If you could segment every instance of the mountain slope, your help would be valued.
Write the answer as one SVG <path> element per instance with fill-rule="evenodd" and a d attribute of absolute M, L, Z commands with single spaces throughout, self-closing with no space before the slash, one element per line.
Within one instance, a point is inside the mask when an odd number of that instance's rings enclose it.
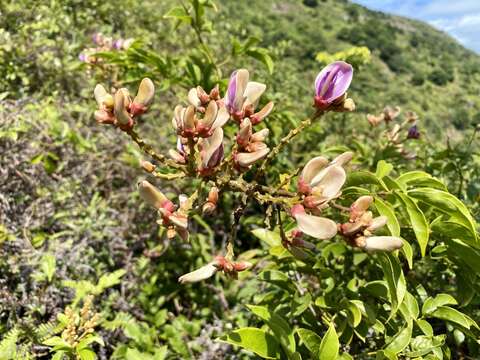
<path fill-rule="evenodd" d="M 355 46 L 367 46 L 373 52 L 372 62 L 357 71 L 350 94 L 357 100 L 359 112 L 373 112 L 386 105 L 398 105 L 417 112 L 431 130 L 438 131 L 450 126 L 461 130 L 479 118 L 480 103 L 478 96 L 480 89 L 480 57 L 463 47 L 448 35 L 422 22 L 385 14 L 349 2 L 337 1 L 281 1 L 266 0 L 252 5 L 247 2 L 224 2 L 220 10 L 221 17 L 226 21 L 228 31 L 253 34 L 262 38 L 265 45 L 270 46 L 276 55 L 276 71 L 273 76 L 276 90 L 287 92 L 291 98 L 310 96 L 305 89 L 321 66 L 315 60 L 316 53 L 323 50 L 332 53 Z M 291 83 L 292 77 L 297 86 L 286 88 L 285 84 Z"/>

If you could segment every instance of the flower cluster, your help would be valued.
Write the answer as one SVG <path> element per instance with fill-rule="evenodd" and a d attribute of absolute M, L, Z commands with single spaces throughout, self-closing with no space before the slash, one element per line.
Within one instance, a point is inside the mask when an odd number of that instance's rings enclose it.
<path fill-rule="evenodd" d="M 135 39 L 130 38 L 126 39 L 120 38 L 115 39 L 111 37 L 107 37 L 100 33 L 96 33 L 92 36 L 92 40 L 96 47 L 87 48 L 82 51 L 79 55 L 79 60 L 86 63 L 91 64 L 98 64 L 102 59 L 95 55 L 100 52 L 111 51 L 116 51 L 127 50 L 131 46 Z"/>
<path fill-rule="evenodd" d="M 326 157 L 318 156 L 308 161 L 298 178 L 296 192 L 267 186 L 244 180 L 242 173 L 250 170 L 255 163 L 265 158 L 257 173 L 261 173 L 272 154 L 276 154 L 295 135 L 326 111 L 352 111 L 355 106 L 346 93 L 352 80 L 353 70 L 349 64 L 339 61 L 328 65 L 316 77 L 314 102 L 316 110 L 312 118 L 307 119 L 289 133 L 272 151 L 267 144 L 269 133 L 268 128 L 254 130 L 272 111 L 274 103 L 270 102 L 257 110 L 262 95 L 267 88 L 264 84 L 251 81 L 249 72 L 244 69 L 236 70 L 231 74 L 225 95 L 222 99 L 218 85 L 208 92 L 199 86 L 189 90 L 187 97 L 188 103 L 175 106 L 172 122 L 176 137 L 176 147 L 168 152 L 170 159 L 158 154 L 138 136 L 134 129 L 136 117 L 147 111 L 153 99 L 155 87 L 149 79 L 142 80 L 136 97 L 132 101 L 126 88 L 121 88 L 111 94 L 98 84 L 94 92 L 99 108 L 94 115 L 98 122 L 112 124 L 127 132 L 145 153 L 161 164 L 175 170 L 175 174 L 155 170 L 157 166 L 148 161 L 141 161 L 141 167 L 148 173 L 160 178 L 173 179 L 187 176 L 198 179 L 208 185 L 208 196 L 202 193 L 203 186 L 189 196 L 181 194 L 177 205 L 151 183 L 143 179 L 137 184 L 141 198 L 158 212 L 158 224 L 165 228 L 169 239 L 179 236 L 182 240 L 189 240 L 188 222 L 190 214 L 210 214 L 216 210 L 220 194 L 229 191 L 242 192 L 244 200 L 251 197 L 278 205 L 294 218 L 297 226 L 286 235 L 282 229 L 283 244 L 296 256 L 305 256 L 303 249 L 315 250 L 315 245 L 304 239 L 304 235 L 323 240 L 332 238 L 339 232 L 354 246 L 370 250 L 391 250 L 399 247 L 398 238 L 371 236 L 374 230 L 385 224 L 384 217 L 372 218 L 372 213 L 367 211 L 369 203 L 367 198 L 361 198 L 350 208 L 350 221 L 341 225 L 321 215 L 329 206 L 338 207 L 334 202 L 341 194 L 341 190 L 346 180 L 345 167 L 353 157 L 352 152 L 346 152 L 329 161 Z M 237 218 L 242 211 L 241 206 L 233 212 L 232 238 L 228 242 L 226 255 L 219 255 L 206 265 L 179 278 L 180 283 L 196 282 L 210 277 L 220 271 L 235 279 L 238 273 L 251 267 L 251 263 L 244 261 L 234 261 L 233 242 Z M 230 121 L 237 128 L 230 147 L 225 144 L 224 128 Z M 397 116 L 388 110 L 381 116 L 386 122 L 391 121 Z M 203 203 L 195 204 L 199 196 L 207 197 Z M 225 155 L 226 149 L 230 149 L 230 154 Z M 390 134 L 393 142 L 395 134 Z"/>
<path fill-rule="evenodd" d="M 153 99 L 155 90 L 153 83 L 150 79 L 146 78 L 141 81 L 137 94 L 132 101 L 129 92 L 126 88 L 121 88 L 117 90 L 112 94 L 106 91 L 102 85 L 97 85 L 94 91 L 94 95 L 98 105 L 98 109 L 95 113 L 95 118 L 99 123 L 116 125 L 123 130 L 128 130 L 134 127 L 135 122 L 135 118 L 147 111 Z"/>
<path fill-rule="evenodd" d="M 339 226 L 339 231 L 344 238 L 353 246 L 362 248 L 368 251 L 391 251 L 396 250 L 402 247 L 403 243 L 401 238 L 393 236 L 372 236 L 375 231 L 384 226 L 387 222 L 387 217 L 381 216 L 374 218 L 372 212 L 367 210 L 373 201 L 373 197 L 369 196 L 361 196 L 350 206 L 350 217 L 348 222 Z"/>

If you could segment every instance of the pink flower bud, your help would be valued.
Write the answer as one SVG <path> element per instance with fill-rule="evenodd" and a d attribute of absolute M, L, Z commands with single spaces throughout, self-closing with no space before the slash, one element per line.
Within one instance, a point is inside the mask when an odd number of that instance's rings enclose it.
<path fill-rule="evenodd" d="M 148 106 L 152 103 L 154 96 L 155 90 L 153 82 L 148 78 L 144 78 L 141 82 L 139 86 L 138 92 L 130 107 L 130 112 L 132 116 L 142 115 L 147 110 Z"/>

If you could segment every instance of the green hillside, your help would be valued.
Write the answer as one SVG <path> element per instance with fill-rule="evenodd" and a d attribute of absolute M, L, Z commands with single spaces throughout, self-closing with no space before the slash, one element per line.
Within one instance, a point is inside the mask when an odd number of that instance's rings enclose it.
<path fill-rule="evenodd" d="M 358 101 L 358 110 L 362 112 L 372 112 L 385 105 L 397 105 L 418 112 L 430 129 L 443 130 L 447 124 L 462 130 L 473 122 L 478 122 L 480 109 L 480 57 L 464 48 L 448 35 L 433 28 L 425 23 L 369 10 L 362 6 L 344 1 L 265 1 L 257 2 L 254 7 L 247 2 L 225 2 L 225 13 L 221 16 L 236 34 L 247 32 L 263 38 L 263 44 L 275 47 L 276 57 L 275 90 L 283 89 L 292 97 L 305 94 L 305 83 L 297 81 L 292 83 L 291 78 L 303 79 L 310 84 L 319 67 L 314 59 L 317 52 L 324 51 L 331 53 L 347 49 L 353 46 L 366 46 L 373 52 L 373 61 L 358 71 L 351 93 Z M 299 86 L 293 89 L 291 83 Z"/>

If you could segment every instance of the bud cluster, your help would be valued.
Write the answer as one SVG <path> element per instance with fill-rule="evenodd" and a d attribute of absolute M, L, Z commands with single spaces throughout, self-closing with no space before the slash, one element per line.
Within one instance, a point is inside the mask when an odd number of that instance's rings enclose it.
<path fill-rule="evenodd" d="M 67 307 L 64 314 L 66 321 L 66 325 L 61 334 L 62 339 L 66 341 L 70 346 L 74 347 L 78 345 L 80 341 L 88 335 L 94 333 L 95 327 L 99 324 L 100 318 L 100 314 L 93 312 L 93 296 L 87 296 L 84 301 L 83 307 L 81 309 L 79 314 L 75 313 L 71 307 Z"/>
<path fill-rule="evenodd" d="M 128 89 L 124 88 L 120 88 L 112 94 L 106 91 L 102 85 L 97 85 L 94 91 L 94 95 L 98 105 L 98 109 L 95 113 L 95 118 L 99 124 L 111 124 L 116 126 L 125 131 L 132 129 L 135 123 L 135 119 L 147 111 L 153 99 L 155 90 L 153 83 L 150 79 L 146 78 L 141 81 L 137 94 L 132 101 Z"/>
<path fill-rule="evenodd" d="M 397 118 L 401 115 L 401 110 L 398 106 L 393 108 L 388 106 L 378 115 L 367 114 L 367 120 L 372 127 L 376 127 L 383 123 L 387 126 L 387 128 L 384 133 L 384 137 L 387 141 L 395 150 L 395 151 L 406 159 L 412 159 L 416 157 L 416 154 L 407 150 L 404 143 L 406 140 L 415 139 L 413 140 L 419 139 L 421 135 L 417 125 L 418 117 L 413 111 L 407 111 L 402 122 L 396 122 Z M 390 128 L 390 123 L 394 124 Z"/>
<path fill-rule="evenodd" d="M 402 239 L 394 236 L 373 236 L 373 233 L 387 223 L 387 217 L 384 216 L 374 217 L 371 211 L 367 211 L 373 201 L 373 197 L 369 196 L 361 196 L 351 205 L 349 222 L 339 225 L 339 231 L 344 238 L 353 246 L 362 248 L 368 251 L 392 251 L 401 248 L 403 245 Z"/>

